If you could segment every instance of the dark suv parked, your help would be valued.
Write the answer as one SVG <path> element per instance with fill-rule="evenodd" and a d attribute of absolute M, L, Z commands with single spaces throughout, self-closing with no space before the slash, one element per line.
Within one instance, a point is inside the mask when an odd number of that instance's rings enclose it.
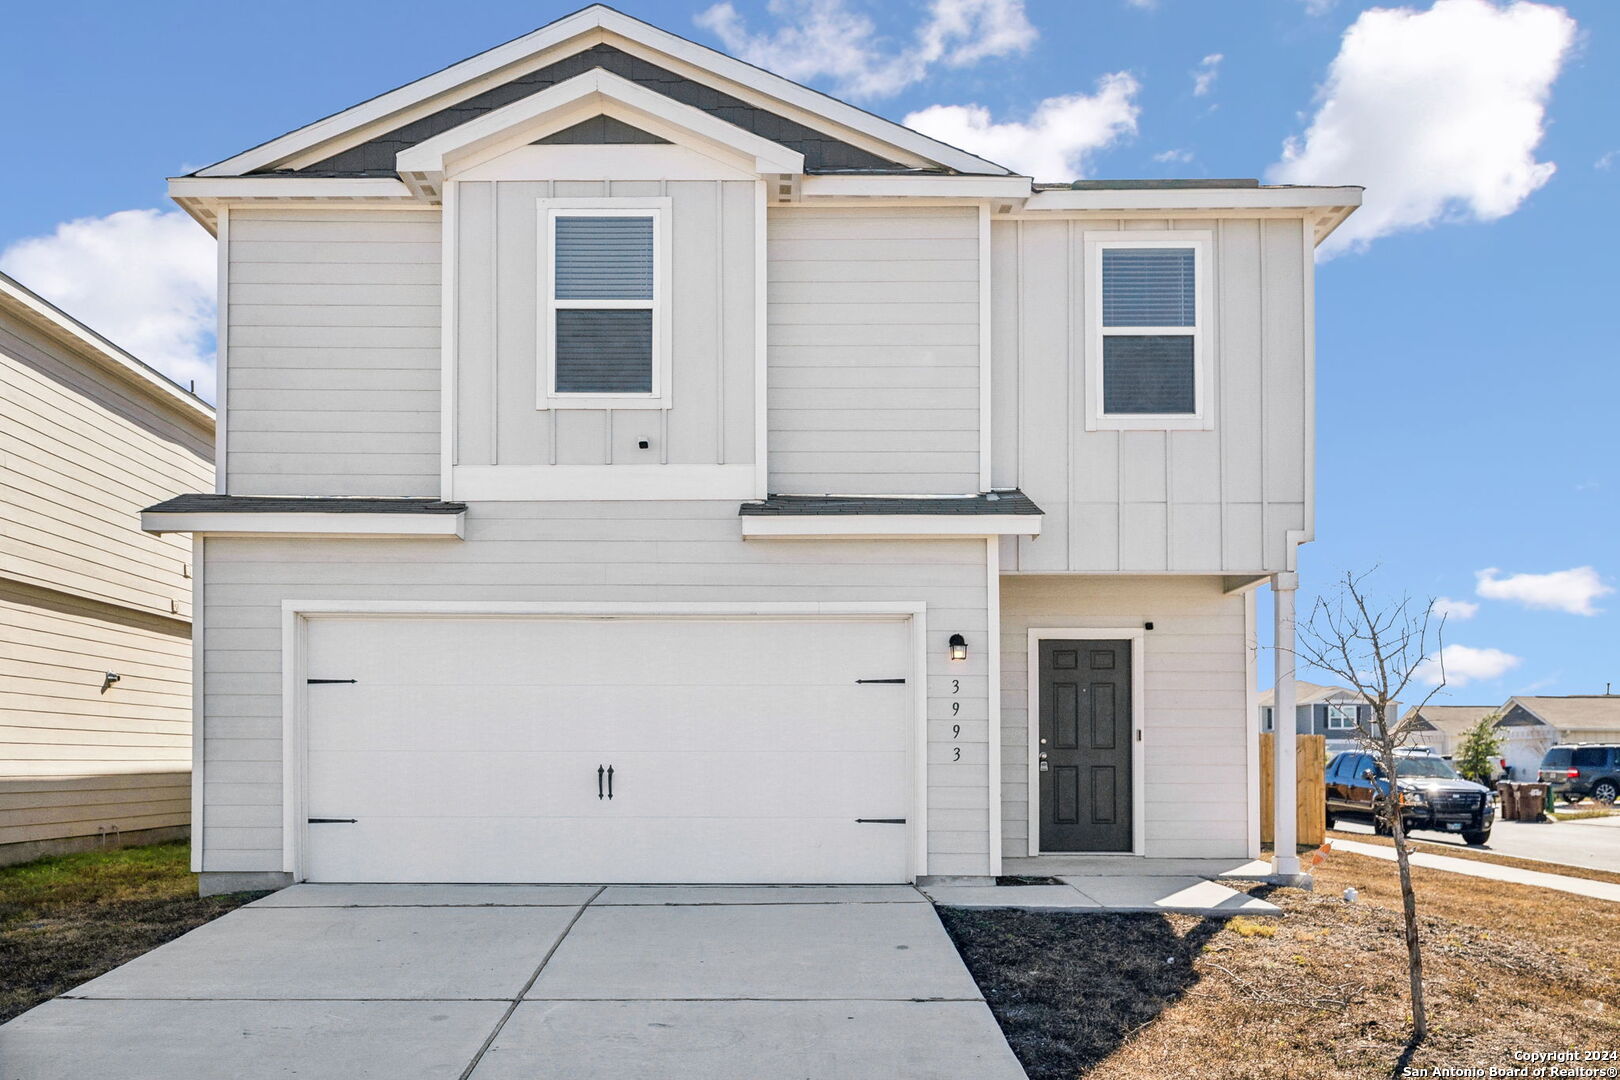
<path fill-rule="evenodd" d="M 1572 803 L 1589 796 L 1600 803 L 1613 804 L 1620 795 L 1620 744 L 1576 744 L 1555 746 L 1548 750 L 1540 766 L 1539 779 L 1550 784 L 1554 793 Z"/>
<path fill-rule="evenodd" d="M 1396 780 L 1404 829 L 1459 832 L 1470 846 L 1487 843 L 1494 822 L 1495 808 L 1490 789 L 1459 777 L 1446 760 L 1427 751 L 1407 750 L 1398 753 Z M 1335 755 L 1326 768 L 1326 813 L 1330 828 L 1337 815 L 1371 817 L 1376 831 L 1385 836 L 1391 830 L 1384 810 L 1389 794 L 1389 782 L 1373 754 L 1352 750 Z"/>

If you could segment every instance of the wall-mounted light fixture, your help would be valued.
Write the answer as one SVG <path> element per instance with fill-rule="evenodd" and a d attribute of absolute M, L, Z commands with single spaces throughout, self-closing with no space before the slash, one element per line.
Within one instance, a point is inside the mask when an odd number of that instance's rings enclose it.
<path fill-rule="evenodd" d="M 114 684 L 120 681 L 121 677 L 118 673 L 108 671 L 104 675 L 104 680 L 100 689 L 103 694 Z"/>
<path fill-rule="evenodd" d="M 967 657 L 967 644 L 964 637 L 960 634 L 953 634 L 949 640 L 949 658 L 953 661 L 964 661 Z"/>

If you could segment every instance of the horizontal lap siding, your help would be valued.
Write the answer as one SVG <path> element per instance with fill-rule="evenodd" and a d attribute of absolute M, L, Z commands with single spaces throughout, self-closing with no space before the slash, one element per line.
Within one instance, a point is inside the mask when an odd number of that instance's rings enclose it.
<path fill-rule="evenodd" d="M 140 532 L 139 510 L 182 492 L 212 489 L 212 431 L 179 417 L 143 392 L 110 377 L 92 373 L 82 361 L 70 360 L 62 347 L 23 328 L 0 322 L 0 495 L 0 577 L 147 613 L 190 618 L 189 540 L 178 536 L 157 537 Z"/>
<path fill-rule="evenodd" d="M 987 660 L 981 651 L 959 665 L 945 659 L 951 633 L 982 638 L 987 629 L 985 549 L 982 542 L 914 542 L 743 543 L 737 534 L 736 503 L 475 503 L 469 512 L 467 541 L 456 543 L 217 539 L 209 540 L 206 632 L 205 869 L 213 871 L 281 869 L 281 604 L 284 599 L 661 603 L 665 602 L 920 601 L 928 605 L 930 872 L 988 873 Z M 951 702 L 962 702 L 963 736 L 951 741 Z M 962 679 L 962 694 L 951 695 L 951 679 Z M 964 748 L 961 762 L 950 761 L 955 745 Z"/>
<path fill-rule="evenodd" d="M 1299 219 L 1008 221 L 992 226 L 993 483 L 999 487 L 1020 486 L 1046 511 L 1042 536 L 1006 544 L 1004 568 L 1024 571 L 1217 573 L 1285 569 L 1286 532 L 1307 528 L 1309 433 L 1306 246 Z M 1165 228 L 1208 231 L 1213 238 L 1209 259 L 1211 310 L 1205 312 L 1205 394 L 1213 419 L 1212 430 L 1087 431 L 1086 343 L 1084 250 L 1087 231 Z"/>
<path fill-rule="evenodd" d="M 1146 784 L 1145 853 L 1150 857 L 1239 857 L 1247 852 L 1247 660 L 1243 596 L 1223 596 L 1219 577 L 1121 577 L 1031 575 L 1002 577 L 1002 830 L 1005 856 L 1018 857 L 1028 853 L 1029 783 L 1028 631 L 1033 628 L 1121 628 L 1155 624 L 1146 634 L 1145 663 L 1134 667 L 1135 676 L 1144 680 L 1145 712 L 1138 725 L 1144 729 Z"/>
<path fill-rule="evenodd" d="M 231 494 L 430 496 L 439 492 L 440 219 L 436 212 L 235 210 L 230 217 L 228 480 Z"/>
<path fill-rule="evenodd" d="M 189 627 L 184 621 L 123 613 L 108 606 L 0 581 L 0 775 L 41 777 L 189 769 L 191 753 L 191 648 Z M 117 672 L 119 681 L 103 689 L 104 675 Z"/>
<path fill-rule="evenodd" d="M 768 390 L 770 491 L 781 493 L 958 493 L 979 491 L 979 225 L 975 208 L 772 208 L 768 225 Z"/>
<path fill-rule="evenodd" d="M 183 827 L 190 821 L 190 770 L 168 770 L 108 775 L 59 777 L 24 777 L 0 776 L 0 864 L 33 857 L 39 849 L 20 849 L 22 854 L 8 856 L 7 845 L 31 844 L 89 836 L 123 836 L 144 830 Z"/>

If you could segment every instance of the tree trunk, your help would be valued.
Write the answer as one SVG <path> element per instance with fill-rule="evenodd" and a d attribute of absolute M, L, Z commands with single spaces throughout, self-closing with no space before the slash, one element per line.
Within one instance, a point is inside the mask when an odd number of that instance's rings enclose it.
<path fill-rule="evenodd" d="M 1407 945 L 1414 1041 L 1422 1041 L 1427 1035 L 1426 1008 L 1422 978 L 1422 960 L 1418 931 L 1414 893 L 1410 869 L 1408 845 L 1395 784 L 1392 781 L 1390 803 L 1393 811 L 1391 821 L 1393 838 L 1396 852 L 1403 907 L 1406 947 Z M 1390 775 L 1395 776 L 1392 768 Z"/>

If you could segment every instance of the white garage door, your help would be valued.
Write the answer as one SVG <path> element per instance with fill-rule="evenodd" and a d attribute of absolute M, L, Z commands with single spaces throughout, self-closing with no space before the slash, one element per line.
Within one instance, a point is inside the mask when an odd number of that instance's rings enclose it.
<path fill-rule="evenodd" d="M 664 619 L 319 617 L 308 623 L 305 874 L 310 881 L 453 882 L 893 882 L 908 878 L 906 817 L 911 804 L 910 743 L 913 684 L 856 680 L 912 678 L 909 623 L 895 619 Z"/>

